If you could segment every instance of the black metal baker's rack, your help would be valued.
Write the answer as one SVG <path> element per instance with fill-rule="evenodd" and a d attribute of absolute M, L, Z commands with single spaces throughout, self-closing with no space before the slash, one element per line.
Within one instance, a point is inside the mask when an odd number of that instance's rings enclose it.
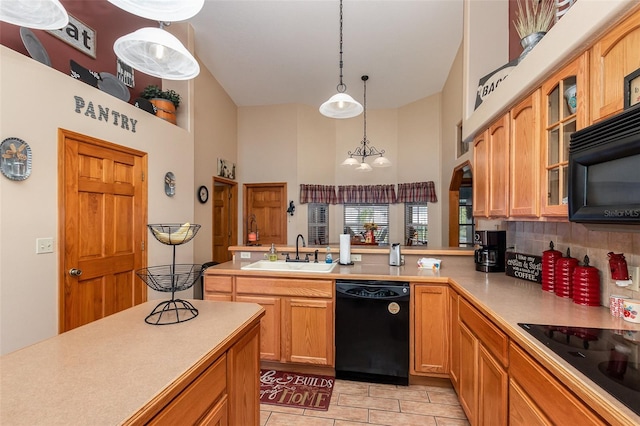
<path fill-rule="evenodd" d="M 162 243 L 173 247 L 172 264 L 148 267 L 136 271 L 136 273 L 151 289 L 162 292 L 171 292 L 171 299 L 158 304 L 145 319 L 148 324 L 159 325 L 173 324 L 188 321 L 198 316 L 198 311 L 189 301 L 175 298 L 175 292 L 189 289 L 195 282 L 199 280 L 202 272 L 202 265 L 196 264 L 176 264 L 176 246 L 189 242 L 196 234 L 201 226 L 197 224 L 151 224 L 147 225 L 155 239 Z"/>

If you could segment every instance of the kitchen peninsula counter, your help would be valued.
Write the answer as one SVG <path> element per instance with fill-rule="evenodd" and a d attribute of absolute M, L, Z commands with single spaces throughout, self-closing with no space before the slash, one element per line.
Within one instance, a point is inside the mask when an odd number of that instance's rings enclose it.
<path fill-rule="evenodd" d="M 244 350 L 245 341 L 254 333 L 255 359 L 247 369 L 255 374 L 255 411 L 258 412 L 258 368 L 257 332 L 264 310 L 258 304 L 199 301 L 191 301 L 200 313 L 194 319 L 176 324 L 152 325 L 146 323 L 145 318 L 160 301 L 153 300 L 120 312 L 1 357 L 1 382 L 0 423 L 4 425 L 46 425 L 59 424 L 108 425 L 145 423 L 176 398 L 185 387 L 196 382 L 215 366 L 218 371 L 227 371 L 226 380 L 231 376 L 233 368 L 225 360 L 233 357 L 231 350 Z M 231 408 L 235 403 L 229 389 L 235 385 L 228 383 L 225 388 L 225 374 L 218 374 L 222 378 L 223 398 Z M 244 411 L 253 407 L 243 406 Z"/>
<path fill-rule="evenodd" d="M 620 424 L 640 424 L 640 417 L 625 406 L 522 329 L 517 323 L 545 324 L 640 331 L 640 326 L 611 316 L 606 307 L 589 307 L 575 304 L 571 299 L 561 298 L 551 293 L 542 291 L 539 284 L 514 278 L 502 273 L 485 273 L 476 271 L 473 256 L 446 255 L 436 256 L 443 261 L 439 271 L 418 268 L 416 262 L 408 262 L 401 267 L 389 266 L 381 256 L 376 263 L 355 262 L 352 266 L 337 265 L 331 273 L 315 273 L 250 271 L 240 269 L 253 261 L 238 259 L 207 269 L 205 275 L 250 276 L 316 279 L 371 279 L 408 281 L 414 283 L 424 283 L 448 285 L 465 298 L 503 330 L 511 340 L 521 346 L 535 359 L 552 373 L 557 379 L 583 399 L 596 411 L 609 413 L 605 418 L 618 420 Z"/>

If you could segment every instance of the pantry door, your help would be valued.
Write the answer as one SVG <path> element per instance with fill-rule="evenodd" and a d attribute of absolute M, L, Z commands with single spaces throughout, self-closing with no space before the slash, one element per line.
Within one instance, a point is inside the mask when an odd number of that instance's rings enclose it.
<path fill-rule="evenodd" d="M 135 275 L 135 271 L 146 266 L 146 256 L 147 184 L 145 179 L 147 164 L 147 154 L 142 152 L 65 130 L 59 130 L 59 206 L 60 250 L 59 331 L 64 332 L 146 301 L 147 291 L 145 283 Z"/>

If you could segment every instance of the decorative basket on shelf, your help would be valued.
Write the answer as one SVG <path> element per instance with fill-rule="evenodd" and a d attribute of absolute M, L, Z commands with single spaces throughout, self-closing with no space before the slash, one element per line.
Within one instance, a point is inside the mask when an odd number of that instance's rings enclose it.
<path fill-rule="evenodd" d="M 177 223 L 171 224 L 149 224 L 148 227 L 151 231 L 152 235 L 161 243 L 169 245 L 178 245 L 186 243 L 192 239 L 200 229 L 201 225 L 187 223 L 181 224 Z"/>
<path fill-rule="evenodd" d="M 171 292 L 171 300 L 160 302 L 145 319 L 147 323 L 157 325 L 173 324 L 187 321 L 194 318 L 198 315 L 198 311 L 189 301 L 175 298 L 175 292 L 189 289 L 195 282 L 199 280 L 202 272 L 202 265 L 196 264 L 176 264 L 176 246 L 189 242 L 196 234 L 201 226 L 197 224 L 183 223 L 185 224 L 149 224 L 148 227 L 155 238 L 161 243 L 173 246 L 172 264 L 148 267 L 136 271 L 137 276 L 144 281 L 147 286 L 154 290 L 162 292 Z"/>

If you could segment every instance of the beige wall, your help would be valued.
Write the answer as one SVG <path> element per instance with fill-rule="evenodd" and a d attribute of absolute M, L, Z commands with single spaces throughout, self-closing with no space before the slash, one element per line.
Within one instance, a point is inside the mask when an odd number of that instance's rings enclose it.
<path fill-rule="evenodd" d="M 441 184 L 441 205 L 442 225 L 439 229 L 444 247 L 449 245 L 448 234 L 449 222 L 448 217 L 449 213 L 448 196 L 449 187 L 453 171 L 458 166 L 467 161 L 473 162 L 473 150 L 471 146 L 466 154 L 459 155 L 457 128 L 462 119 L 462 112 L 463 94 L 462 90 L 463 68 L 463 49 L 461 45 L 455 58 L 442 92 L 442 125 L 441 158 L 442 169 Z"/>
<path fill-rule="evenodd" d="M 337 185 L 356 184 L 392 184 L 433 180 L 440 189 L 440 107 L 441 97 L 437 94 L 397 109 L 367 110 L 367 138 L 379 150 L 384 149 L 393 167 L 373 170 L 369 173 L 361 173 L 338 165 L 346 158 L 347 152 L 356 149 L 363 137 L 363 116 L 344 120 L 329 119 L 319 114 L 316 106 L 300 105 L 286 105 L 238 108 L 238 181 L 244 183 L 277 182 L 287 182 L 289 200 L 293 200 L 296 206 L 295 217 L 288 216 L 288 244 L 294 244 L 297 233 L 307 235 L 307 205 L 299 205 L 299 184 L 332 184 Z M 390 242 L 403 242 L 403 204 L 390 206 Z M 430 227 L 435 233 L 430 234 L 429 245 L 441 246 L 440 222 L 442 202 L 430 204 Z M 330 243 L 337 243 L 343 228 L 342 221 L 343 210 L 341 205 L 330 206 Z M 438 188 L 438 197 L 443 196 Z M 263 227 L 269 224 L 258 224 Z"/>
<path fill-rule="evenodd" d="M 237 107 L 214 77 L 205 67 L 201 67 L 201 72 L 194 82 L 194 120 L 197 124 L 194 128 L 194 182 L 193 193 L 203 184 L 208 188 L 210 197 L 208 202 L 204 204 L 196 201 L 194 208 L 194 222 L 202 225 L 197 238 L 193 240 L 195 263 L 204 263 L 212 260 L 212 215 L 213 177 L 217 175 L 217 159 L 221 158 L 237 164 Z"/>
<path fill-rule="evenodd" d="M 180 127 L 168 123 L 133 106 L 3 46 L 0 47 L 0 140 L 10 137 L 16 137 L 28 142 L 33 154 L 33 170 L 30 178 L 19 182 L 0 177 L 0 354 L 11 351 L 57 334 L 58 314 L 58 259 L 61 247 L 58 237 L 57 152 L 58 147 L 57 130 L 62 128 L 121 145 L 134 148 L 148 153 L 148 223 L 194 221 L 194 151 L 192 134 Z M 74 95 L 119 112 L 137 120 L 135 133 L 103 121 L 98 121 L 75 111 Z M 171 263 L 171 249 L 150 238 L 147 253 L 149 266 Z M 35 254 L 36 238 L 53 236 L 55 249 L 53 254 Z M 164 193 L 164 174 L 170 170 L 176 175 L 177 185 L 176 195 L 170 199 Z M 191 263 L 193 258 L 193 242 L 177 249 L 177 260 L 182 263 Z M 183 82 L 185 88 L 186 108 L 189 108 L 188 94 L 191 84 Z M 150 298 L 167 297 L 158 293 L 150 294 Z"/>

